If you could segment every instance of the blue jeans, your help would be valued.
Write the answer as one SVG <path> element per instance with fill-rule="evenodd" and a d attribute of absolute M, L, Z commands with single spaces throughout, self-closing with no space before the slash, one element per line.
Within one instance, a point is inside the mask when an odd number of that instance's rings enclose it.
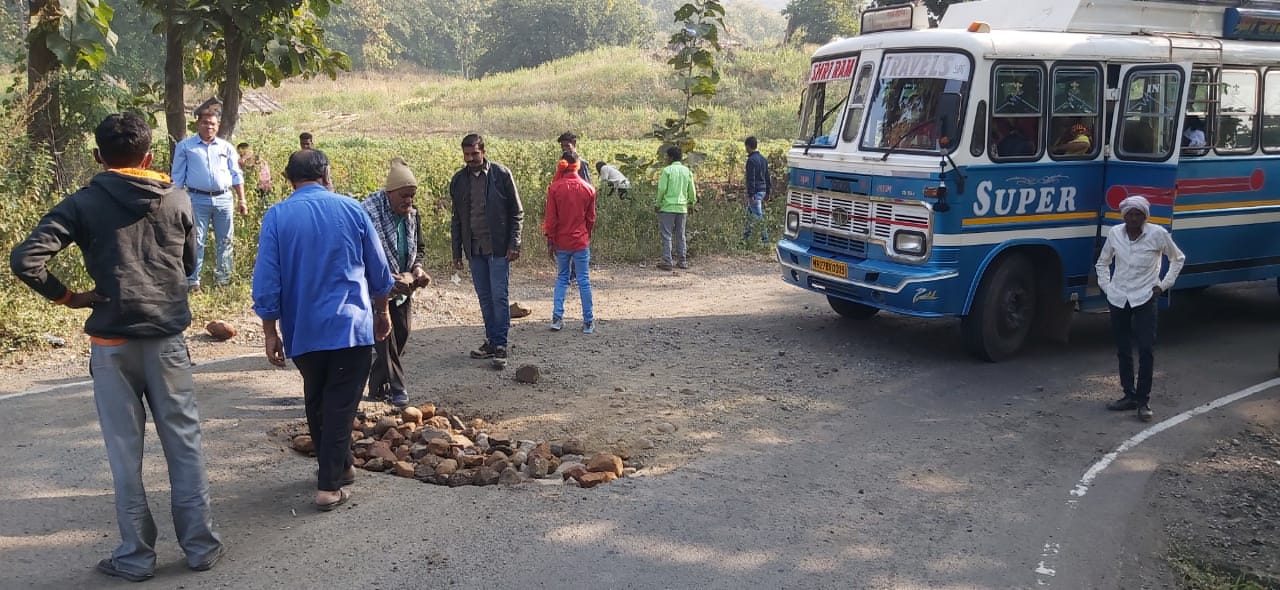
<path fill-rule="evenodd" d="M 505 256 L 485 256 L 475 255 L 469 261 L 472 281 L 478 297 L 484 322 L 486 341 L 493 347 L 506 347 L 508 343 L 508 332 L 510 324 L 510 311 L 508 297 L 509 263 Z"/>
<path fill-rule="evenodd" d="M 768 234 L 763 213 L 763 202 L 767 193 L 761 191 L 748 196 L 746 204 L 747 217 L 743 235 L 744 240 L 749 239 L 755 226 L 760 225 L 761 241 L 768 241 Z"/>
<path fill-rule="evenodd" d="M 574 252 L 557 250 L 555 254 L 558 268 L 557 280 L 555 284 L 553 306 L 553 317 L 562 318 L 564 314 L 564 300 L 570 280 L 571 269 L 576 269 L 577 280 L 581 301 L 583 322 L 588 323 L 593 322 L 593 313 L 592 292 L 589 280 L 590 247 Z"/>
<path fill-rule="evenodd" d="M 1148 402 L 1153 381 L 1154 347 L 1157 329 L 1157 297 L 1153 296 L 1149 301 L 1136 307 L 1127 305 L 1123 309 L 1110 304 L 1110 315 L 1114 340 L 1116 344 L 1120 382 L 1125 396 L 1144 404 Z M 1138 373 L 1135 385 L 1132 349 L 1135 343 L 1138 351 Z"/>
<path fill-rule="evenodd" d="M 194 272 L 186 279 L 189 286 L 200 286 L 200 275 L 203 267 L 205 246 L 208 234 L 208 227 L 211 221 L 216 239 L 215 280 L 217 284 L 224 284 L 230 281 L 233 265 L 233 221 L 234 207 L 232 191 L 215 196 L 190 194 L 195 222 L 196 250 L 196 264 Z"/>

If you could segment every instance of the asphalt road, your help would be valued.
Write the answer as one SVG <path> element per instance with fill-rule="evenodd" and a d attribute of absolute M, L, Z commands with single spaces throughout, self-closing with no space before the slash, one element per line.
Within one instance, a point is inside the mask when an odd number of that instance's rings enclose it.
<path fill-rule="evenodd" d="M 1122 575 L 1154 566 L 1146 554 L 1154 533 L 1138 518 L 1150 472 L 1162 462 L 1179 459 L 1261 415 L 1275 416 L 1280 395 L 1274 387 L 1169 428 L 1119 456 L 1081 496 L 1070 494 L 1092 464 L 1150 425 L 1102 409 L 1117 393 L 1106 315 L 1077 316 L 1069 345 L 1039 345 L 1012 361 L 986 365 L 963 355 L 957 323 L 884 316 L 862 323 L 841 321 L 817 298 L 763 275 L 756 288 L 769 292 L 759 310 L 711 313 L 698 319 L 704 329 L 777 334 L 763 346 L 779 349 L 777 364 L 738 366 L 743 374 L 761 373 L 761 388 L 804 415 L 779 427 L 767 423 L 716 439 L 703 456 L 671 473 L 628 479 L 589 491 L 555 485 L 451 489 L 361 473 L 352 507 L 323 515 L 310 510 L 312 464 L 276 448 L 264 434 L 274 425 L 301 417 L 294 374 L 269 371 L 259 357 L 200 364 L 196 372 L 218 525 L 231 551 L 212 572 L 186 571 L 167 516 L 167 489 L 158 445 L 152 437 L 145 471 L 161 536 L 156 588 L 797 588 L 1118 588 Z M 126 585 L 94 573 L 93 564 L 113 548 L 116 537 L 109 478 L 88 387 L 76 386 L 0 400 L 0 567 L 2 588 L 90 588 Z M 1158 421 L 1275 377 L 1280 308 L 1274 282 L 1208 290 L 1182 299 L 1161 320 L 1154 406 Z M 654 324 L 620 318 L 606 323 L 607 333 L 622 340 Z M 414 338 L 432 338 L 430 327 Z"/>

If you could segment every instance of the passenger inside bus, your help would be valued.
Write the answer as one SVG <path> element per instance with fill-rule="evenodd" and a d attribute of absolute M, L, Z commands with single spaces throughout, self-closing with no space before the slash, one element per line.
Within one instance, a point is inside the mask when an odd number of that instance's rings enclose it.
<path fill-rule="evenodd" d="M 1092 148 L 1091 132 L 1087 126 L 1077 121 L 1065 129 L 1052 148 L 1054 154 L 1063 155 L 1086 155 L 1090 153 Z"/>
<path fill-rule="evenodd" d="M 1008 158 L 1012 157 L 1029 156 L 1035 154 L 1036 148 L 1035 143 L 1026 137 L 1017 125 L 1004 118 L 997 118 L 993 127 L 993 139 L 995 156 Z"/>
<path fill-rule="evenodd" d="M 1182 142 L 1182 147 L 1206 147 L 1207 143 L 1203 120 L 1198 115 L 1189 115 L 1185 118 Z"/>
<path fill-rule="evenodd" d="M 1123 139 L 1121 146 L 1124 152 L 1130 154 L 1155 154 L 1154 128 L 1144 120 L 1126 120 L 1123 125 L 1124 130 Z"/>

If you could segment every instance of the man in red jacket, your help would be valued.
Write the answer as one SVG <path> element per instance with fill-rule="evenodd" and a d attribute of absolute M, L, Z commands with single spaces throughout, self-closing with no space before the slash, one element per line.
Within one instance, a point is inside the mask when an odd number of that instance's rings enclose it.
<path fill-rule="evenodd" d="M 583 333 L 590 334 L 594 332 L 592 293 L 589 280 L 590 238 L 596 219 L 596 190 L 579 176 L 580 158 L 567 150 L 557 164 L 557 172 L 548 192 L 543 229 L 548 241 L 548 251 L 559 267 L 555 287 L 551 330 L 558 331 L 563 328 L 564 299 L 570 279 L 571 268 L 576 268 L 582 307 Z"/>

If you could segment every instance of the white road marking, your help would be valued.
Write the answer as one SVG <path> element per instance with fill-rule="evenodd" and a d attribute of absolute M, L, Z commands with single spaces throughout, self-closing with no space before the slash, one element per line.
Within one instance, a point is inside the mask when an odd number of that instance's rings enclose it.
<path fill-rule="evenodd" d="M 92 380 L 79 381 L 49 386 L 12 394 L 0 395 L 0 402 L 30 395 L 45 393 L 62 389 L 77 388 L 92 386 Z M 210 360 L 202 361 L 195 367 L 200 367 L 247 358 L 252 358 L 262 356 L 261 354 L 246 354 L 236 356 L 226 357 Z"/>
<path fill-rule="evenodd" d="M 1067 501 L 1068 506 L 1078 503 L 1078 499 L 1086 495 L 1094 481 L 1120 454 L 1132 449 L 1151 437 L 1197 416 L 1280 385 L 1280 376 L 1260 383 L 1201 405 L 1166 419 L 1143 430 L 1123 442 L 1113 451 L 1105 455 L 1097 461 L 1086 471 L 1077 484 L 1069 493 L 1072 498 Z M 1052 558 L 1060 551 L 1057 543 L 1046 542 L 1045 549 L 1041 554 L 1042 559 L 1033 570 L 1037 576 L 1037 586 L 1048 586 L 1050 578 L 1056 576 L 1059 570 Z"/>

